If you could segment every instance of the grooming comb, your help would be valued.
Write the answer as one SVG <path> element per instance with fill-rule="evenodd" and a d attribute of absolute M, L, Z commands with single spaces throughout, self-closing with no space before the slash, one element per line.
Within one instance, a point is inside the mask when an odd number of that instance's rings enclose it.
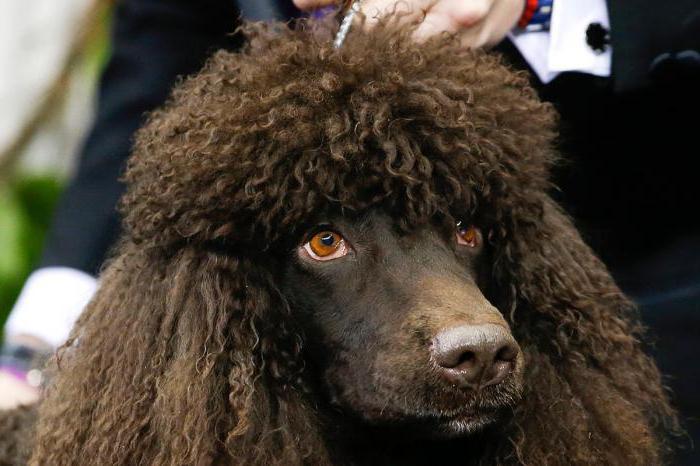
<path fill-rule="evenodd" d="M 349 31 L 354 17 L 360 8 L 360 0 L 344 0 L 339 14 L 345 12 L 338 31 L 334 40 L 334 47 L 339 48 L 342 46 Z"/>

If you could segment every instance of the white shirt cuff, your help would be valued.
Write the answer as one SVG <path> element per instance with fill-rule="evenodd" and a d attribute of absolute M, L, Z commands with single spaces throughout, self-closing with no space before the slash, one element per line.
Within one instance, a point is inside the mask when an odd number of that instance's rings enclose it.
<path fill-rule="evenodd" d="M 603 53 L 596 53 L 586 42 L 586 31 L 589 25 L 597 22 L 607 29 L 610 28 L 609 16 L 605 0 L 554 0 L 549 32 L 510 33 L 509 37 L 541 81 L 546 84 L 562 72 L 573 71 L 606 77 L 610 76 L 611 68 L 612 49 L 609 45 Z"/>
<path fill-rule="evenodd" d="M 97 279 L 81 271 L 65 267 L 49 267 L 40 269 L 31 274 L 26 282 L 5 326 L 5 334 L 10 337 L 14 335 L 26 334 L 39 338 L 55 347 L 59 346 L 65 342 L 76 320 L 97 289 Z"/>

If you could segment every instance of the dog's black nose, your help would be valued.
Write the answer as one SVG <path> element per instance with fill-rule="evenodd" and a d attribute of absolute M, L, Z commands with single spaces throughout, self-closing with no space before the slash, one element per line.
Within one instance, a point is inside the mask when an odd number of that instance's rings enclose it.
<path fill-rule="evenodd" d="M 519 349 L 516 342 L 508 330 L 500 325 L 485 324 L 459 326 L 441 332 L 434 338 L 432 348 L 433 356 L 438 366 L 441 375 L 451 383 L 461 387 L 475 389 L 497 384 L 504 380 L 514 370 Z"/>

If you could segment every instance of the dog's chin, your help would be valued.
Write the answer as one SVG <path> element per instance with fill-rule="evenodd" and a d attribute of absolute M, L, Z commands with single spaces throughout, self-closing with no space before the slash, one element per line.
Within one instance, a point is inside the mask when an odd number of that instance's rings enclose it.
<path fill-rule="evenodd" d="M 412 412 L 395 413 L 388 416 L 386 410 L 383 414 L 387 417 L 369 419 L 365 418 L 365 422 L 382 430 L 387 430 L 407 439 L 413 439 L 448 440 L 472 436 L 504 422 L 512 415 L 513 409 L 511 405 L 492 405 L 488 407 L 475 407 L 467 405 L 451 410 L 424 410 L 418 409 Z"/>
<path fill-rule="evenodd" d="M 404 402 L 398 405 L 376 397 L 375 391 L 369 399 L 355 399 L 353 403 L 342 403 L 340 398 L 333 399 L 336 412 L 344 412 L 348 419 L 354 419 L 367 426 L 398 435 L 403 438 L 445 440 L 467 437 L 507 422 L 512 417 L 515 407 L 521 402 L 523 386 L 520 380 L 514 377 L 497 386 L 490 386 L 476 392 L 467 392 L 443 386 L 427 387 L 414 403 L 407 402 L 411 397 L 403 397 Z M 388 399 L 394 401 L 399 397 L 393 396 Z"/>
<path fill-rule="evenodd" d="M 521 398 L 521 391 L 511 385 L 511 390 L 494 390 L 489 393 L 482 393 L 464 403 L 445 409 L 435 409 L 434 404 L 430 409 L 424 410 L 419 409 L 412 415 L 406 416 L 406 425 L 414 435 L 425 438 L 442 439 L 446 440 L 470 436 L 505 422 L 513 415 L 514 409 Z"/>
<path fill-rule="evenodd" d="M 490 409 L 467 412 L 457 415 L 433 418 L 422 430 L 424 434 L 430 437 L 438 439 L 451 439 L 473 435 L 478 433 L 489 427 L 502 422 L 506 416 L 505 409 Z"/>

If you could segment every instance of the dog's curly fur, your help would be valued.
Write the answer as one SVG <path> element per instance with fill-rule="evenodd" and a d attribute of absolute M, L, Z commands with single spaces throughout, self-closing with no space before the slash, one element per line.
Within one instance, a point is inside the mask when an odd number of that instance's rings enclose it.
<path fill-rule="evenodd" d="M 440 37 L 417 47 L 409 39 L 410 31 L 379 27 L 370 33 L 351 35 L 342 50 L 335 50 L 319 31 L 323 27 L 247 26 L 250 43 L 242 53 L 217 52 L 201 72 L 178 85 L 166 107 L 154 113 L 138 135 L 126 176 L 129 188 L 122 205 L 126 229 L 116 255 L 101 277 L 102 285 L 59 356 L 57 373 L 41 407 L 31 465 L 239 464 L 244 465 L 331 464 L 335 461 L 302 362 L 304 338 L 276 281 L 281 253 L 318 212 L 385 210 L 403 232 L 439 218 L 454 218 L 465 211 L 480 215 L 493 249 L 493 279 L 504 301 L 501 308 L 526 356 L 525 395 L 513 418 L 479 460 L 481 464 L 574 465 L 649 465 L 662 463 L 667 449 L 665 434 L 676 425 L 654 362 L 641 350 L 642 331 L 631 304 L 549 195 L 549 170 L 557 158 L 553 146 L 555 115 L 549 105 L 541 103 L 523 75 L 512 72 L 490 53 L 462 50 L 452 37 Z"/>

